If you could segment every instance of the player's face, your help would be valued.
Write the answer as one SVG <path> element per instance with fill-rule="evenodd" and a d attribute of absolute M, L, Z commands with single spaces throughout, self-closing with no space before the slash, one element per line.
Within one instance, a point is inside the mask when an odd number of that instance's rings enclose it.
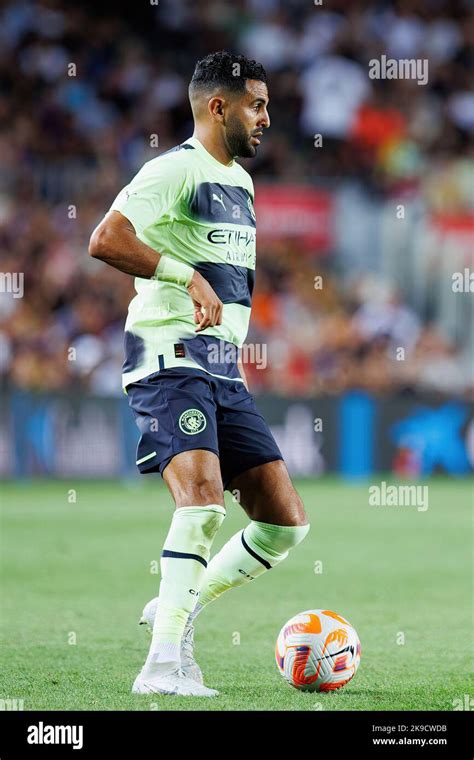
<path fill-rule="evenodd" d="M 267 107 L 269 101 L 266 83 L 256 80 L 246 80 L 246 92 L 244 96 L 234 101 L 229 110 L 226 128 L 226 138 L 228 150 L 231 155 L 246 158 L 255 157 L 263 130 L 269 127 L 270 123 Z"/>

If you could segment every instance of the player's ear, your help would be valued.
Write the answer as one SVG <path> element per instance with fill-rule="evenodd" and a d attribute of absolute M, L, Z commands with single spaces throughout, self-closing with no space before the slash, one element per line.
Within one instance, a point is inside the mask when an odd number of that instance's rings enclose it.
<path fill-rule="evenodd" d="M 208 107 L 210 112 L 213 117 L 221 121 L 224 115 L 224 100 L 220 97 L 214 97 L 209 100 Z"/>

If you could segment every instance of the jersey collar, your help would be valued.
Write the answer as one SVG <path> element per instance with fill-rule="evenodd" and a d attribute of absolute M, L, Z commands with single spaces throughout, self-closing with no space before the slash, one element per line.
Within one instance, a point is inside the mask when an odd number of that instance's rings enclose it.
<path fill-rule="evenodd" d="M 207 150 L 201 142 L 195 137 L 191 137 L 184 142 L 190 144 L 206 159 L 213 164 L 224 170 L 234 168 L 236 163 L 234 159 L 227 165 L 223 164 L 212 156 Z"/>

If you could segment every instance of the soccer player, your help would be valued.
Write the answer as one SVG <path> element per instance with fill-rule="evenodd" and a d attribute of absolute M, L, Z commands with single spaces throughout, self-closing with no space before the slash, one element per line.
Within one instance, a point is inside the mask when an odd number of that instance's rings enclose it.
<path fill-rule="evenodd" d="M 284 560 L 310 529 L 303 505 L 291 482 L 279 448 L 247 388 L 238 350 L 246 338 L 250 316 L 256 253 L 256 224 L 252 178 L 234 158 L 255 156 L 264 129 L 270 126 L 266 73 L 259 63 L 221 50 L 198 61 L 188 89 L 195 127 L 192 137 L 146 164 L 118 195 L 106 216 L 92 234 L 89 254 L 135 277 L 136 295 L 131 302 L 125 328 L 125 357 L 122 381 L 141 434 L 136 458 L 140 473 L 160 472 L 176 505 L 161 557 L 161 580 L 158 597 L 143 610 L 153 629 L 150 652 L 131 689 L 135 693 L 160 693 L 211 697 L 219 692 L 206 687 L 193 653 L 194 618 L 226 590 L 247 584 Z M 224 518 L 224 490 L 234 491 L 251 521 L 210 560 L 212 544 Z"/>

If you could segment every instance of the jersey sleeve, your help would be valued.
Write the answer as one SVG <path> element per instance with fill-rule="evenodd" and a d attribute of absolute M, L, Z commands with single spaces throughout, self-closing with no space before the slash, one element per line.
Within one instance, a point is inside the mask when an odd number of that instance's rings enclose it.
<path fill-rule="evenodd" d="M 116 210 L 123 214 L 134 226 L 136 233 L 140 233 L 148 227 L 167 215 L 180 198 L 186 182 L 186 164 L 182 161 L 166 157 L 166 159 L 155 159 L 146 163 L 135 176 L 128 185 L 123 188 L 112 203 L 110 210 Z"/>

